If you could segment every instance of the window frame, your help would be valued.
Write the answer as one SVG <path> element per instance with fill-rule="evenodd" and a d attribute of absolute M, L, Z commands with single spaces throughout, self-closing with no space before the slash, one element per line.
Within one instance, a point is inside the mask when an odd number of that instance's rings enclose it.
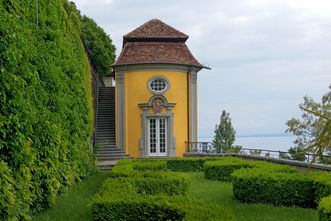
<path fill-rule="evenodd" d="M 162 94 L 166 93 L 169 89 L 170 87 L 170 83 L 168 79 L 166 77 L 162 76 L 154 76 L 150 78 L 147 83 L 147 87 L 150 92 L 154 94 Z M 165 82 L 166 84 L 165 88 L 163 90 L 157 91 L 153 89 L 152 89 L 151 85 L 153 81 L 157 81 L 155 80 L 161 80 Z"/>

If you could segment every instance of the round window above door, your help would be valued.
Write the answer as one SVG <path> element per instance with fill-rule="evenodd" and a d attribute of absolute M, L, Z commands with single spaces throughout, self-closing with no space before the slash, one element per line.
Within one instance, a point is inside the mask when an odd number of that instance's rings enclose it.
<path fill-rule="evenodd" d="M 148 89 L 154 94 L 162 94 L 168 91 L 169 87 L 170 87 L 170 83 L 169 82 L 165 77 L 161 76 L 156 76 L 149 79 L 148 84 Z"/>

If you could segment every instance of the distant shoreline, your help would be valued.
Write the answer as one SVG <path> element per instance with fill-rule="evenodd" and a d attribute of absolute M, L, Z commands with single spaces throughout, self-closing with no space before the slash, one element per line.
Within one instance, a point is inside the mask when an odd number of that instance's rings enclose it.
<path fill-rule="evenodd" d="M 257 134 L 255 135 L 240 135 L 236 136 L 236 140 L 234 144 L 237 145 L 244 147 L 242 148 L 263 149 L 267 149 L 277 151 L 287 151 L 290 147 L 294 146 L 293 141 L 294 139 L 295 141 L 295 136 L 285 134 Z M 203 142 L 212 142 L 213 138 L 214 137 L 200 137 L 199 136 L 198 141 Z"/>
<path fill-rule="evenodd" d="M 265 137 L 295 137 L 294 135 L 288 134 L 252 134 L 248 135 L 236 135 L 236 139 L 237 137 L 240 138 L 248 138 Z M 215 137 L 200 137 L 198 139 L 212 139 Z"/>

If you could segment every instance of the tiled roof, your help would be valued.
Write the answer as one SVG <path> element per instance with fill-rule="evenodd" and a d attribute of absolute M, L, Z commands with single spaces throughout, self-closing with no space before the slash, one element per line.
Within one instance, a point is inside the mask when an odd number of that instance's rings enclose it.
<path fill-rule="evenodd" d="M 166 38 L 181 39 L 185 41 L 187 40 L 189 36 L 179 31 L 172 27 L 157 19 L 152 19 L 125 35 L 124 36 L 124 40 L 127 40 L 131 38 L 137 39 L 135 38 Z"/>
<path fill-rule="evenodd" d="M 134 30 L 123 37 L 123 47 L 121 53 L 113 66 L 117 66 L 139 64 L 178 64 L 194 66 L 202 68 L 203 67 L 193 56 L 185 43 L 189 36 L 173 28 L 159 20 L 155 19 L 152 19 Z"/>
<path fill-rule="evenodd" d="M 193 56 L 188 48 L 185 43 L 161 42 L 127 42 L 124 46 L 120 55 L 114 65 L 115 66 L 134 64 L 179 64 L 190 65 L 199 67 L 203 67 Z"/>

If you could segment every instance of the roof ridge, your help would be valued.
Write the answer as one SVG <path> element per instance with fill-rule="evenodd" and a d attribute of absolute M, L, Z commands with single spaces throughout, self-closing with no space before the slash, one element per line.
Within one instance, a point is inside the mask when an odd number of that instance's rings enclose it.
<path fill-rule="evenodd" d="M 179 39 L 183 39 L 188 40 L 189 36 L 182 32 L 174 28 L 169 25 L 158 19 L 151 19 L 138 27 L 132 31 L 123 36 L 125 40 L 126 39 L 134 38 L 135 39 L 146 39 L 150 38 L 157 39 L 168 38 Z"/>

